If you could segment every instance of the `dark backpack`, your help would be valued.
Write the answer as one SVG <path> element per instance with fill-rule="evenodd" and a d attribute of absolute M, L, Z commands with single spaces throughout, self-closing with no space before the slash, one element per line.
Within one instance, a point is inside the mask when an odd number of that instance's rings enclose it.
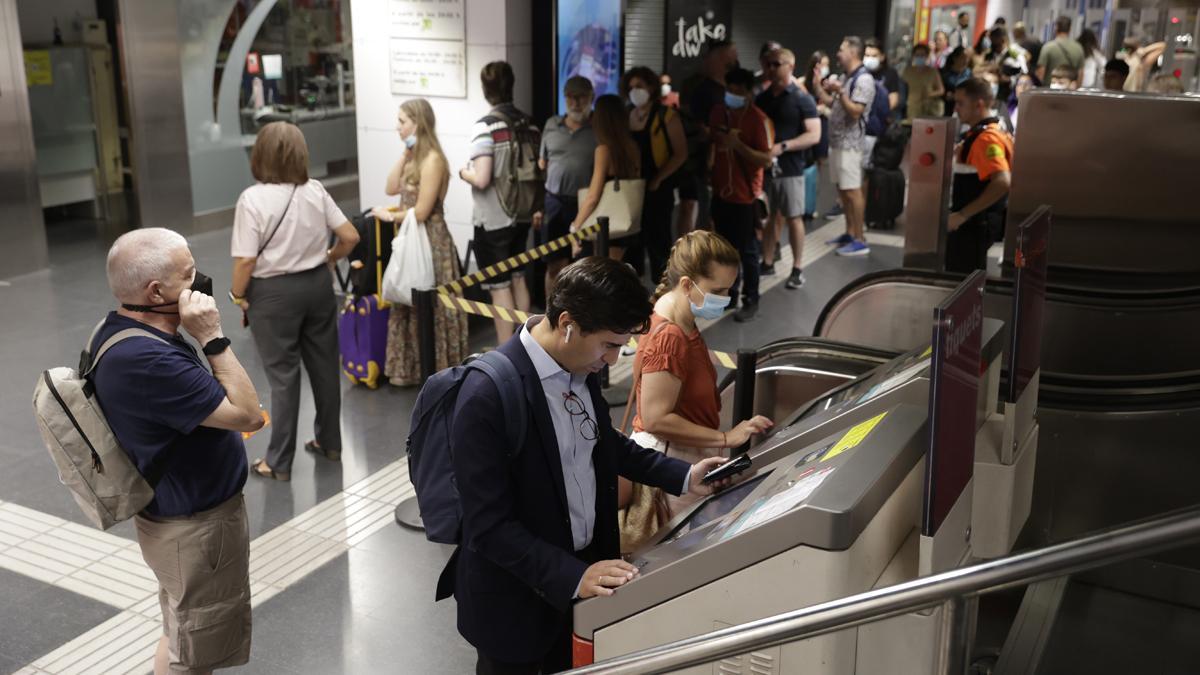
<path fill-rule="evenodd" d="M 533 214 L 544 208 L 545 182 L 544 174 L 537 164 L 541 145 L 541 132 L 529 117 L 522 114 L 511 118 L 496 109 L 492 113 L 505 124 L 505 128 L 493 130 L 493 180 L 499 203 L 505 214 L 519 222 L 531 222 Z"/>
<path fill-rule="evenodd" d="M 526 436 L 527 415 L 525 394 L 520 375 L 508 357 L 497 351 L 490 351 L 462 365 L 441 370 L 425 382 L 419 393 L 413 410 L 407 444 L 408 466 L 410 479 L 414 486 L 427 539 L 436 543 L 459 544 L 461 536 L 462 511 L 452 463 L 451 433 L 456 402 L 462 384 L 470 370 L 478 370 L 488 375 L 498 389 L 504 412 L 508 444 L 513 449 L 510 459 L 522 450 Z"/>
<path fill-rule="evenodd" d="M 346 258 L 350 262 L 359 261 L 363 265 L 357 268 L 351 267 L 344 277 L 339 267 L 335 269 L 339 285 L 343 293 L 348 292 L 357 298 L 365 297 L 379 293 L 382 277 L 392 254 L 391 243 L 398 231 L 400 220 L 389 223 L 375 219 L 370 208 L 350 220 L 359 235 L 359 242 Z M 336 243 L 336 235 L 330 235 L 330 248 Z"/>
<path fill-rule="evenodd" d="M 877 137 L 884 133 L 888 126 L 890 115 L 890 108 L 888 100 L 888 93 L 884 85 L 880 82 L 865 68 L 861 68 L 858 74 L 850 79 L 850 94 L 852 95 L 858 78 L 864 75 L 870 76 L 875 87 L 875 94 L 868 115 L 859 119 L 866 119 L 865 131 L 867 135 Z"/>
<path fill-rule="evenodd" d="M 898 122 L 890 125 L 883 134 L 878 136 L 872 151 L 871 162 L 873 167 L 883 169 L 894 170 L 899 168 L 910 136 L 909 130 Z"/>

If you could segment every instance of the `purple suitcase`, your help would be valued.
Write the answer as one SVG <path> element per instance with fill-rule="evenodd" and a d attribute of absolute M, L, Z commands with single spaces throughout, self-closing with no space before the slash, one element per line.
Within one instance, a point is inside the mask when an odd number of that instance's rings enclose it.
<path fill-rule="evenodd" d="M 378 294 L 359 298 L 350 296 L 339 317 L 338 329 L 342 371 L 353 384 L 362 384 L 371 389 L 377 388 L 382 378 L 385 365 L 388 328 L 390 310 L 386 305 L 380 308 L 381 298 Z"/>

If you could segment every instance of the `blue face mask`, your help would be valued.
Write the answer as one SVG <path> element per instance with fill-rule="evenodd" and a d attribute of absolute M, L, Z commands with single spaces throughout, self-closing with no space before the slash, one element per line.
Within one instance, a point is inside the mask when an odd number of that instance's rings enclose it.
<path fill-rule="evenodd" d="M 412 149 L 416 144 L 417 140 L 415 133 L 410 135 L 403 138 L 403 142 L 408 149 Z"/>
<path fill-rule="evenodd" d="M 689 296 L 689 304 L 694 316 L 699 319 L 712 320 L 719 318 L 730 303 L 732 298 L 728 296 L 721 296 L 708 293 L 704 293 L 703 305 L 697 305 L 691 302 Z"/>
<path fill-rule="evenodd" d="M 913 66 L 920 67 L 927 65 L 928 61 L 927 57 L 914 57 L 912 61 Z"/>
<path fill-rule="evenodd" d="M 746 101 L 745 97 L 726 92 L 724 100 L 727 107 L 731 109 L 740 109 L 745 106 Z"/>

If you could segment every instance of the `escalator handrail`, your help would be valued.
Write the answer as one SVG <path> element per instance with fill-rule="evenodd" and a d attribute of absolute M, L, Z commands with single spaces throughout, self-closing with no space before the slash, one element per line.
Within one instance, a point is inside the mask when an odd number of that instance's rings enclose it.
<path fill-rule="evenodd" d="M 834 356 L 845 359 L 857 359 L 873 361 L 883 364 L 900 354 L 891 350 L 881 349 L 864 345 L 848 343 L 824 338 L 802 336 L 780 339 L 766 344 L 758 348 L 758 363 L 774 358 L 781 351 L 811 351 L 811 357 Z M 721 380 L 718 386 L 718 391 L 723 391 L 732 386 L 736 377 L 736 371 L 730 371 Z"/>
<path fill-rule="evenodd" d="M 1133 289 L 1095 288 L 1069 282 L 1061 282 L 1051 278 L 1047 287 L 1047 301 L 1066 302 L 1083 305 L 1109 305 L 1116 303 L 1128 305 L 1128 309 L 1152 311 L 1160 309 L 1159 303 L 1166 303 L 1190 305 L 1200 304 L 1200 287 L 1149 288 Z M 814 326 L 813 335 L 821 336 L 830 314 L 850 295 L 868 287 L 884 283 L 908 283 L 928 285 L 953 290 L 964 279 L 964 275 L 909 268 L 898 268 L 870 273 L 859 277 L 842 288 L 823 307 Z M 1013 283 L 1010 278 L 989 277 L 986 282 L 986 292 L 1011 296 Z"/>
<path fill-rule="evenodd" d="M 571 672 L 580 675 L 611 675 L 664 673 L 707 664 L 725 658 L 850 628 L 946 603 L 959 603 L 962 599 L 1021 586 L 1183 546 L 1200 541 L 1200 507 L 1190 507 L 1054 545 L 849 596 L 609 659 Z M 955 620 L 966 621 L 960 614 Z"/>

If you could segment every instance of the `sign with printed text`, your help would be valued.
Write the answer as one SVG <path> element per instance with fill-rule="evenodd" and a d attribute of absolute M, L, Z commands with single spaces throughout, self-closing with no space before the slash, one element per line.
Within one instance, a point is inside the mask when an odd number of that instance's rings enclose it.
<path fill-rule="evenodd" d="M 1009 334 L 1009 388 L 1007 394 L 1008 403 L 1016 403 L 1040 365 L 1047 267 L 1047 253 L 1050 219 L 1050 209 L 1043 206 L 1018 226 L 1014 263 L 1016 273 L 1012 316 Z"/>
<path fill-rule="evenodd" d="M 934 536 L 973 476 L 975 450 L 977 393 L 979 388 L 983 310 L 983 292 L 986 276 L 982 270 L 978 270 L 960 284 L 954 293 L 934 310 L 934 321 L 929 408 L 929 442 L 926 457 L 922 534 L 929 537 Z"/>
<path fill-rule="evenodd" d="M 466 59 L 465 41 L 400 39 L 394 38 L 389 41 L 389 55 L 391 90 L 393 95 L 436 97 L 456 97 L 463 98 L 467 96 Z"/>
<path fill-rule="evenodd" d="M 53 82 L 53 72 L 50 52 L 46 50 L 28 50 L 23 53 L 26 75 L 26 83 L 28 87 L 39 86 L 51 86 Z"/>
<path fill-rule="evenodd" d="M 681 87 L 684 80 L 697 72 L 710 42 L 732 39 L 732 19 L 733 5 L 732 0 L 668 0 L 665 53 L 666 71 L 671 77 L 677 89 Z"/>
<path fill-rule="evenodd" d="M 390 36 L 398 38 L 465 41 L 465 0 L 389 0 L 388 5 L 389 19 L 391 26 Z"/>

